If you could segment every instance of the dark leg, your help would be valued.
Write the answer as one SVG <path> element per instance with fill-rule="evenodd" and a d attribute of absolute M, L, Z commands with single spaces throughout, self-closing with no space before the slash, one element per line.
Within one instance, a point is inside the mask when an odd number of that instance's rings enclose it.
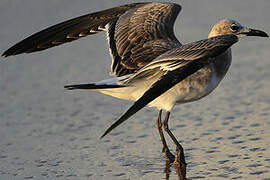
<path fill-rule="evenodd" d="M 170 179 L 171 167 L 171 163 L 168 161 L 167 160 L 165 166 L 164 171 L 165 175 L 165 179 L 168 180 Z M 175 170 L 176 176 L 177 174 L 179 178 L 177 179 L 180 180 L 187 180 L 185 176 L 184 177 L 181 169 L 179 166 L 175 165 Z"/>
<path fill-rule="evenodd" d="M 174 155 L 170 152 L 165 139 L 162 129 L 162 121 L 161 123 L 162 110 L 160 110 L 158 116 L 158 118 L 156 122 L 157 126 L 160 136 L 163 146 L 163 148 L 162 152 L 166 153 L 165 154 L 167 159 L 171 162 L 175 161 L 174 160 Z"/>
<path fill-rule="evenodd" d="M 164 122 L 163 126 L 164 124 L 164 129 L 168 134 L 171 138 L 177 147 L 176 157 L 175 158 L 174 165 L 178 165 L 182 168 L 181 169 L 183 168 L 185 172 L 186 166 L 185 158 L 184 154 L 184 150 L 183 148 L 177 140 L 173 134 L 170 130 L 168 125 L 169 115 L 170 117 L 170 112 L 168 111 L 165 116 Z M 180 159 L 180 163 L 179 161 Z"/>
<path fill-rule="evenodd" d="M 170 179 L 171 168 L 170 170 L 171 166 L 171 162 L 167 161 L 166 160 L 165 169 L 164 167 L 165 179 L 168 180 Z"/>

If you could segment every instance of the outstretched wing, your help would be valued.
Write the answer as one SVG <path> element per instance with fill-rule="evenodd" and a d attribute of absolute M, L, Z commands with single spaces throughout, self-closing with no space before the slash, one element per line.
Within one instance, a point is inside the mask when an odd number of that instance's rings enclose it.
<path fill-rule="evenodd" d="M 111 27 L 114 29 L 110 35 L 109 31 L 109 39 L 112 44 L 110 42 L 110 47 L 113 59 L 111 70 L 113 74 L 120 76 L 125 74 L 125 69 L 129 69 L 129 73 L 135 71 L 139 68 L 147 64 L 153 60 L 160 55 L 171 49 L 181 46 L 181 44 L 176 38 L 174 34 L 173 28 L 175 20 L 177 16 L 181 10 L 181 6 L 176 4 L 170 3 L 151 3 L 145 5 L 141 7 L 135 8 L 129 11 L 123 15 L 119 17 L 118 21 L 114 23 Z"/>
<path fill-rule="evenodd" d="M 117 76 L 120 76 L 134 72 L 139 67 L 146 65 L 158 56 L 171 49 L 181 45 L 174 35 L 173 28 L 175 20 L 181 9 L 180 5 L 169 3 L 135 3 L 117 7 L 94 13 L 89 14 L 60 23 L 37 33 L 27 38 L 16 44 L 3 53 L 2 56 L 9 56 L 24 53 L 29 53 L 44 50 L 65 43 L 70 42 L 89 35 L 95 34 L 101 31 L 106 30 L 105 27 L 108 23 L 108 37 L 112 60 L 111 72 Z"/>
<path fill-rule="evenodd" d="M 231 46 L 239 40 L 235 35 L 223 35 L 208 39 L 185 45 L 181 47 L 168 52 L 161 56 L 151 63 L 139 70 L 134 76 L 130 78 L 127 82 L 131 83 L 134 79 L 141 78 L 142 74 L 143 74 L 149 71 L 157 71 L 157 67 L 161 71 L 165 71 L 164 75 L 149 88 L 115 123 L 109 127 L 101 137 L 102 138 L 141 109 L 180 82 L 200 69 L 214 61 L 215 61 L 215 57 L 221 54 L 227 50 Z"/>
<path fill-rule="evenodd" d="M 114 19 L 120 16 L 130 9 L 142 6 L 148 3 L 133 3 L 135 4 L 130 4 L 117 7 L 94 13 L 89 14 L 79 17 L 60 23 L 48 28 L 41 31 L 27 38 L 16 44 L 3 53 L 2 56 L 8 56 L 15 55 L 23 53 L 29 53 L 43 50 L 65 43 L 70 42 L 89 35 L 95 34 L 101 31 L 105 30 L 105 25 Z"/>

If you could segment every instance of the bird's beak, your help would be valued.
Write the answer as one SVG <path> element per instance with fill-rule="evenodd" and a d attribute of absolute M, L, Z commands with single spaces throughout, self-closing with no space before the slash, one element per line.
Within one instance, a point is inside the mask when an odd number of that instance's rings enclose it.
<path fill-rule="evenodd" d="M 239 35 L 254 36 L 265 37 L 269 37 L 269 36 L 266 32 L 259 30 L 248 28 L 243 28 L 239 33 Z"/>

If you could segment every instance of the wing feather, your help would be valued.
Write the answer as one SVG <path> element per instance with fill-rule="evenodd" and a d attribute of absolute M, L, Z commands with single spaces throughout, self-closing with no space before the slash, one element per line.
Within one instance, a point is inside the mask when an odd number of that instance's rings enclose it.
<path fill-rule="evenodd" d="M 121 16 L 117 22 L 115 29 L 115 36 L 114 36 L 116 43 L 117 51 L 121 59 L 121 63 L 125 68 L 133 70 L 133 72 L 138 68 L 144 66 L 150 62 L 158 56 L 171 49 L 177 47 L 181 46 L 181 44 L 176 38 L 173 31 L 173 27 L 175 20 L 181 9 L 180 5 L 169 3 L 151 3 L 131 10 Z"/>
<path fill-rule="evenodd" d="M 23 53 L 29 53 L 39 51 L 46 49 L 65 43 L 90 35 L 95 34 L 105 29 L 105 25 L 114 19 L 120 16 L 130 9 L 142 6 L 149 3 L 134 3 L 113 8 L 98 12 L 85 15 L 63 22 L 50 27 L 35 34 L 27 38 L 16 44 L 3 53 L 2 56 L 8 56 L 15 55 Z"/>
<path fill-rule="evenodd" d="M 2 56 L 9 56 L 24 53 L 30 53 L 43 50 L 76 40 L 86 36 L 98 33 L 105 30 L 105 26 L 109 24 L 108 33 L 108 37 L 112 59 L 111 73 L 120 76 L 135 72 L 140 67 L 144 66 L 163 53 L 173 48 L 181 46 L 181 44 L 176 38 L 173 31 L 173 26 L 177 16 L 181 10 L 181 6 L 173 3 L 137 3 L 120 6 L 102 11 L 81 16 L 55 25 L 36 33 L 16 44 L 3 53 Z"/>

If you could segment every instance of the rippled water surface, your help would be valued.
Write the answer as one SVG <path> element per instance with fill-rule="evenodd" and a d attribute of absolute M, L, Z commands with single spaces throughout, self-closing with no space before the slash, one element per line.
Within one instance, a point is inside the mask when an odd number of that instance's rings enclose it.
<path fill-rule="evenodd" d="M 110 58 L 104 33 L 42 52 L 29 55 L 24 55 L 1 59 L 0 64 L 0 179 L 38 179 L 42 180 L 57 179 L 146 179 L 178 179 L 174 167 L 166 168 L 166 161 L 161 151 L 162 147 L 155 123 L 157 115 L 157 109 L 145 108 L 102 140 L 99 139 L 105 129 L 126 111 L 132 103 L 91 92 L 65 91 L 63 85 L 70 83 L 87 83 L 109 77 Z M 233 64 L 226 77 L 218 88 L 209 96 L 200 101 L 175 107 L 170 118 L 170 127 L 185 149 L 188 164 L 187 175 L 189 179 L 255 179 L 270 180 L 270 97 L 269 93 L 270 85 L 270 62 L 269 39 L 252 37 L 243 39 L 233 47 Z M 79 0 L 75 1 L 65 0 L 30 0 L 26 1 L 16 0 L 0 0 L 0 7 L 0 47 L 1 53 L 9 47 L 23 38 L 46 27 L 73 17 L 123 4 L 123 1 L 92 0 L 88 1 Z M 223 1 L 209 0 L 201 1 L 190 0 L 182 2 L 174 1 L 184 6 L 175 26 L 176 36 L 184 43 L 206 38 L 212 25 L 222 18 L 231 18 L 239 20 L 242 24 L 255 28 L 264 30 L 270 34 L 270 1 L 234 0 Z M 170 141 L 169 146 L 174 151 L 174 146 Z M 128 3 L 136 1 L 124 1 Z"/>

